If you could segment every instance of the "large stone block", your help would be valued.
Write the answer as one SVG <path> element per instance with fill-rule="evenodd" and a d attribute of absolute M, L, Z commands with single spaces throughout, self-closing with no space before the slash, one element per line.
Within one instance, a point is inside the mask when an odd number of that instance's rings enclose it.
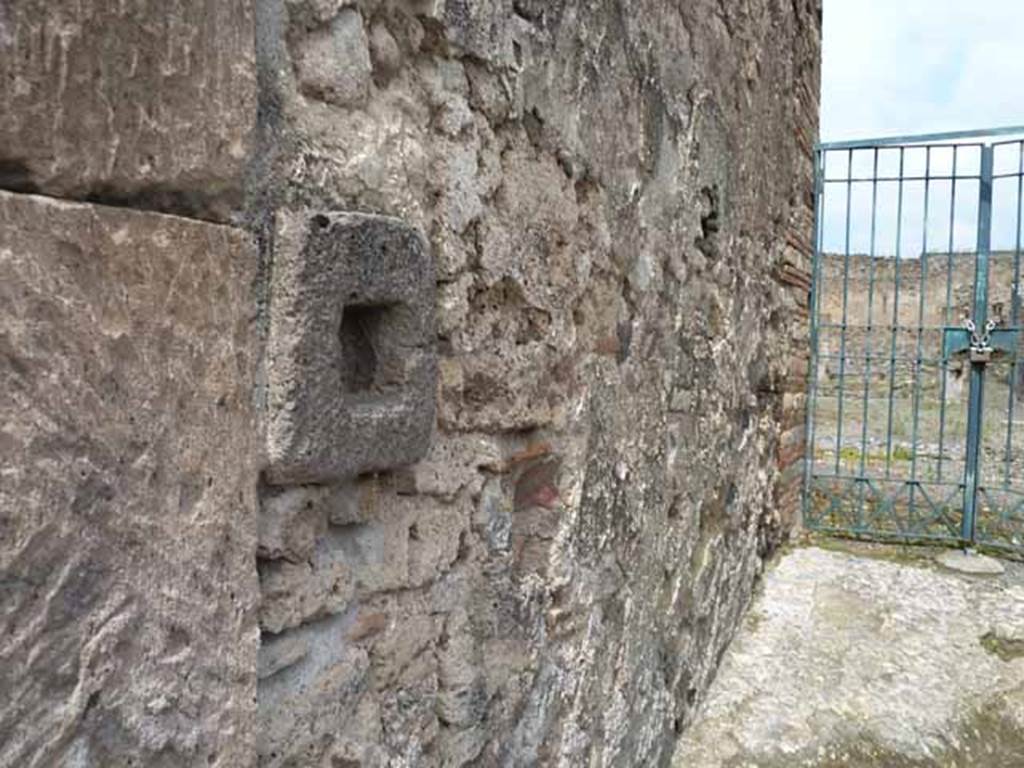
<path fill-rule="evenodd" d="M 256 115 L 255 39 L 252 0 L 145 0 L 129 3 L 107 0 L 72 3 L 40 0 L 15 0 L 0 5 L 0 187 L 57 196 L 104 200 L 222 219 L 242 201 L 241 180 L 252 141 Z"/>
<path fill-rule="evenodd" d="M 250 397 L 257 349 L 251 323 L 251 288 L 257 261 L 249 238 L 238 230 L 161 215 L 0 192 L 0 590 L 0 766 L 247 766 L 253 763 L 257 642 L 256 483 L 260 445 Z"/>
<path fill-rule="evenodd" d="M 267 359 L 269 481 L 274 484 L 323 483 L 365 472 L 391 468 L 419 460 L 427 450 L 435 414 L 434 398 L 436 373 L 434 264 L 421 235 L 397 219 L 373 215 L 280 213 L 276 228 L 270 330 Z"/>

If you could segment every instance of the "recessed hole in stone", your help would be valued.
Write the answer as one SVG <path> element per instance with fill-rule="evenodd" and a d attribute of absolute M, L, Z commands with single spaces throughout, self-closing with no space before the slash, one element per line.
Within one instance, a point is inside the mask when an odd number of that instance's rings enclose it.
<path fill-rule="evenodd" d="M 339 333 L 342 357 L 342 382 L 345 391 L 349 393 L 367 393 L 376 387 L 379 368 L 378 351 L 381 327 L 387 311 L 387 307 L 367 305 L 347 305 L 344 309 Z"/>

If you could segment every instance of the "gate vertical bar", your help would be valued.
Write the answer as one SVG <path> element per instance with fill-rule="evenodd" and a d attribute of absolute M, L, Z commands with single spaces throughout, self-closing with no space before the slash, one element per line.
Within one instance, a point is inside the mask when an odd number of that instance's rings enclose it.
<path fill-rule="evenodd" d="M 912 456 L 909 495 L 910 502 L 909 509 L 910 520 L 914 520 L 915 513 L 915 494 L 917 490 L 919 451 L 919 438 L 922 370 L 924 354 L 923 346 L 928 273 L 928 227 L 931 181 L 931 147 L 925 147 L 926 155 L 921 253 L 919 259 L 920 280 L 915 353 L 913 364 L 913 386 L 912 405 L 913 419 L 911 443 Z"/>
<path fill-rule="evenodd" d="M 894 284 L 889 365 L 888 409 L 887 414 L 885 478 L 890 479 L 892 472 L 893 438 L 893 430 L 895 395 L 895 381 L 899 326 L 900 279 L 902 251 L 904 194 L 905 156 L 905 147 L 899 147 L 899 172 L 895 252 L 893 261 L 894 277 Z"/>
<path fill-rule="evenodd" d="M 973 546 L 976 537 L 980 447 L 983 413 L 984 391 L 984 363 L 972 361 L 970 367 L 970 384 L 965 475 L 964 482 L 964 511 L 961 536 L 965 546 Z M 981 159 L 973 314 L 973 320 L 979 331 L 983 333 L 987 319 L 989 263 L 991 240 L 994 150 L 990 143 L 982 146 Z"/>
<path fill-rule="evenodd" d="M 1010 326 L 1017 329 L 1021 323 L 1021 306 L 1020 285 L 1022 215 L 1024 211 L 1024 140 L 1018 144 L 1017 204 L 1016 213 L 1016 235 L 1013 265 Z M 1004 476 L 1003 485 L 1004 491 L 1010 487 L 1015 407 L 1020 362 L 1019 357 L 1020 349 L 1019 343 L 1014 345 L 1009 376 L 1008 413 L 1004 457 Z"/>
<path fill-rule="evenodd" d="M 871 219 L 870 234 L 868 296 L 866 315 L 866 333 L 864 349 L 865 362 L 863 396 L 861 419 L 861 435 L 860 458 L 858 477 L 858 508 L 857 529 L 861 530 L 865 527 L 864 512 L 864 499 L 867 470 L 869 405 L 873 339 L 875 274 L 876 270 L 876 245 L 877 223 L 879 150 L 876 146 L 873 152 Z"/>
<path fill-rule="evenodd" d="M 847 151 L 846 207 L 845 218 L 845 237 L 844 244 L 842 309 L 840 335 L 839 381 L 838 385 L 835 472 L 836 477 L 841 474 L 841 467 L 844 409 L 844 396 L 847 356 L 848 318 L 849 296 L 850 252 L 852 207 L 852 169 L 853 149 Z"/>
<path fill-rule="evenodd" d="M 954 144 L 953 149 L 951 191 L 949 217 L 945 302 L 943 314 L 943 325 L 947 327 L 951 325 L 952 285 L 954 269 L 955 219 L 957 192 L 958 147 Z M 937 481 L 942 482 L 942 474 L 945 449 L 945 434 L 947 391 L 950 368 L 949 363 L 945 358 L 942 362 L 939 425 L 937 471 Z"/>

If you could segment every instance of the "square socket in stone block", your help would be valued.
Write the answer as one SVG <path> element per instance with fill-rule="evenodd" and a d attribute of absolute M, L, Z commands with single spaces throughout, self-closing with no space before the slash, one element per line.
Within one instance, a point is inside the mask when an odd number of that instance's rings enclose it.
<path fill-rule="evenodd" d="M 270 327 L 266 359 L 268 464 L 266 478 L 271 484 L 322 483 L 416 462 L 426 453 L 435 418 L 435 385 L 437 369 L 434 265 L 427 244 L 417 231 L 396 218 L 365 214 L 279 212 L 276 220 L 271 284 Z"/>

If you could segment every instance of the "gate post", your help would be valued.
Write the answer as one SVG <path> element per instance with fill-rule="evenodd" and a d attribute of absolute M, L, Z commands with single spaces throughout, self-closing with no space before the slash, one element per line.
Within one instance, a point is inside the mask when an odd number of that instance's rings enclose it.
<path fill-rule="evenodd" d="M 809 334 L 808 377 L 808 396 L 806 400 L 805 426 L 804 437 L 805 443 L 804 476 L 801 510 L 801 524 L 806 525 L 810 511 L 810 501 L 813 472 L 815 433 L 814 410 L 818 380 L 819 347 L 818 340 L 818 308 L 820 284 L 819 276 L 823 234 L 823 215 L 822 210 L 823 200 L 825 151 L 816 146 L 814 156 L 814 171 L 813 180 L 814 208 L 813 231 L 814 242 L 811 269 L 811 286 L 808 298 L 808 307 L 810 322 Z"/>
<path fill-rule="evenodd" d="M 970 381 L 964 487 L 964 509 L 961 538 L 965 547 L 974 545 L 976 536 L 977 502 L 978 497 L 980 448 L 983 416 L 984 376 L 985 363 L 972 361 L 970 365 Z M 982 146 L 981 157 L 974 298 L 972 311 L 974 324 L 978 328 L 985 328 L 988 311 L 988 288 L 993 186 L 994 149 L 990 143 Z"/>

